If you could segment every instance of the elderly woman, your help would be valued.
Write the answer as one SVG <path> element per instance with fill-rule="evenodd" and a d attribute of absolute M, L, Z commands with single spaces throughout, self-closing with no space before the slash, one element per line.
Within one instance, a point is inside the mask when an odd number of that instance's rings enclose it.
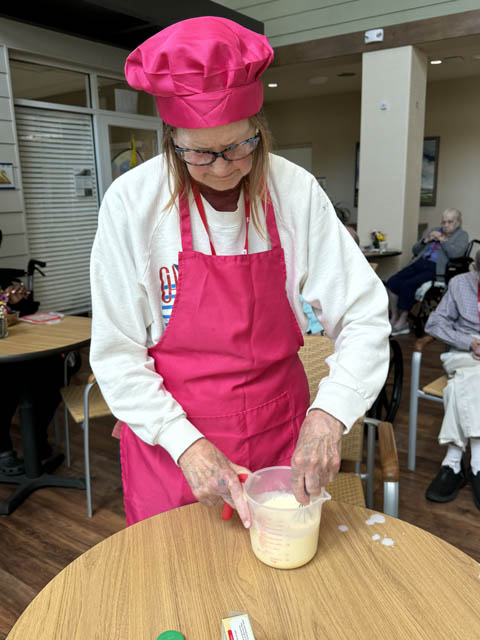
<path fill-rule="evenodd" d="M 339 467 L 341 435 L 371 406 L 385 380 L 388 356 L 387 300 L 383 287 L 336 215 L 332 206 L 312 175 L 282 158 L 271 155 L 267 127 L 260 113 L 263 97 L 261 75 L 274 56 L 266 38 L 223 18 L 201 17 L 174 24 L 143 43 L 126 60 L 126 78 L 133 87 L 153 93 L 164 124 L 163 153 L 118 178 L 109 189 L 102 204 L 91 264 L 93 306 L 92 365 L 106 400 L 121 424 L 120 447 L 127 524 L 197 500 L 211 506 L 222 499 L 236 508 L 245 526 L 251 523 L 237 473 L 275 465 L 292 465 L 292 488 L 299 502 L 308 503 L 335 475 Z M 330 361 L 330 376 L 324 380 L 310 411 L 307 379 L 297 354 L 307 325 L 299 294 L 312 306 L 337 349 Z"/>
<path fill-rule="evenodd" d="M 454 499 L 462 487 L 470 480 L 476 507 L 480 509 L 480 395 L 478 391 L 480 387 L 480 250 L 476 253 L 473 271 L 455 277 L 450 281 L 448 289 L 437 308 L 430 316 L 425 328 L 426 332 L 451 346 L 450 350 L 440 356 L 449 382 L 443 392 L 445 413 L 438 439 L 441 445 L 447 445 L 447 452 L 441 464 L 441 469 L 426 491 L 426 499 L 437 502 L 446 502 Z M 465 467 L 462 459 L 470 443 L 470 473 Z"/>
<path fill-rule="evenodd" d="M 456 209 L 448 208 L 443 212 L 441 226 L 428 230 L 412 248 L 414 257 L 409 265 L 389 278 L 386 285 L 389 298 L 390 318 L 393 336 L 409 333 L 408 314 L 415 301 L 415 293 L 418 287 L 424 283 L 444 276 L 447 263 L 450 259 L 464 255 L 468 244 L 468 235 L 461 227 L 462 221 L 461 212 Z"/>

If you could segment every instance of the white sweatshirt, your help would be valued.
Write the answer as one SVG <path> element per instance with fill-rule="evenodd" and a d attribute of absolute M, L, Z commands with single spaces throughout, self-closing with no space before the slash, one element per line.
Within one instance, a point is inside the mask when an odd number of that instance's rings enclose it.
<path fill-rule="evenodd" d="M 165 388 L 146 350 L 158 342 L 170 317 L 174 299 L 181 239 L 177 206 L 164 210 L 170 198 L 164 158 L 160 155 L 117 178 L 106 193 L 100 209 L 98 230 L 92 250 L 91 271 L 93 315 L 91 364 L 107 403 L 115 416 L 129 425 L 140 438 L 149 444 L 163 446 L 175 461 L 201 434 L 188 420 L 183 409 Z M 310 173 L 280 157 L 271 154 L 270 189 L 287 270 L 286 293 L 303 333 L 309 322 L 303 312 L 299 294 L 311 305 L 329 337 L 335 342 L 335 354 L 328 359 L 331 374 L 321 382 L 313 407 L 321 408 L 341 421 L 347 428 L 371 406 L 385 381 L 389 359 L 387 301 L 385 289 L 344 226 L 339 222 L 330 201 Z M 245 234 L 244 200 L 241 194 L 236 212 L 217 212 L 203 199 L 213 245 L 218 255 L 240 254 L 244 248 Z M 192 200 L 190 204 L 194 250 L 210 254 L 209 241 L 195 205 Z M 249 252 L 254 253 L 271 247 L 249 224 Z"/>

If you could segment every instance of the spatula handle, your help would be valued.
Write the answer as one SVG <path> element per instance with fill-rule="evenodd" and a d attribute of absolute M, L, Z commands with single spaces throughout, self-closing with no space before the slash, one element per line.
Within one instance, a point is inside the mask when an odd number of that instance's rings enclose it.
<path fill-rule="evenodd" d="M 222 520 L 228 520 L 232 517 L 234 509 L 227 503 L 224 503 L 223 509 L 222 512 Z M 239 482 L 244 483 L 248 477 L 249 474 L 241 473 L 242 474 L 238 474 Z"/>

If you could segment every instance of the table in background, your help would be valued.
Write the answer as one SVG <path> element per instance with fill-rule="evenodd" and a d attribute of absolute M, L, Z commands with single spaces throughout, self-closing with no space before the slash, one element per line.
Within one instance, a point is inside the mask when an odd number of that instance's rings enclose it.
<path fill-rule="evenodd" d="M 372 260 L 378 258 L 394 257 L 402 254 L 402 252 L 398 250 L 387 250 L 383 251 L 377 250 L 367 250 L 362 252 L 367 259 L 368 260 Z"/>
<path fill-rule="evenodd" d="M 480 638 L 480 569 L 479 564 L 456 548 L 426 532 L 400 520 L 385 516 L 385 523 L 368 526 L 365 521 L 376 512 L 332 501 L 324 506 L 317 556 L 307 565 L 293 570 L 277 570 L 258 562 L 251 549 L 249 535 L 236 516 L 229 522 L 221 521 L 219 508 L 208 508 L 195 504 L 158 515 L 119 532 L 89 550 L 68 566 L 43 589 L 23 613 L 8 636 L 8 640 L 67 638 L 71 640 L 154 640 L 164 630 L 177 629 L 189 640 L 214 640 L 220 637 L 220 619 L 231 611 L 249 611 L 256 640 L 421 639 Z M 381 543 L 386 537 L 394 541 L 393 547 Z M 339 524 L 349 528 L 343 532 L 339 530 Z"/>
<path fill-rule="evenodd" d="M 22 362 L 68 352 L 89 344 L 91 335 L 91 319 L 77 316 L 64 316 L 60 322 L 55 324 L 37 324 L 20 322 L 8 328 L 8 337 L 0 340 L 0 365 Z M 17 488 L 7 499 L 0 503 L 0 515 L 7 515 L 13 512 L 31 492 L 39 488 L 52 486 L 85 489 L 85 484 L 82 478 L 56 476 L 51 474 L 63 460 L 63 455 L 53 456 L 42 466 L 36 441 L 36 431 L 31 399 L 27 387 L 24 388 L 19 405 L 20 411 L 20 420 L 25 468 L 25 474 L 17 476 L 0 474 L 0 484 L 19 484 Z"/>

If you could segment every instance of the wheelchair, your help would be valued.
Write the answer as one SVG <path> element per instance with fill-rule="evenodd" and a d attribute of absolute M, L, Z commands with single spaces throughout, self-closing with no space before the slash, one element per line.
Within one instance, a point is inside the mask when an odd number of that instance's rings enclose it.
<path fill-rule="evenodd" d="M 25 287 L 30 293 L 28 298 L 13 306 L 19 311 L 21 316 L 34 313 L 38 310 L 40 303 L 34 300 L 33 284 L 34 278 L 34 273 L 37 272 L 45 278 L 45 273 L 40 269 L 46 267 L 46 263 L 35 259 L 30 259 L 28 263 L 27 270 L 11 268 L 0 268 L 0 289 L 4 289 L 12 284 L 20 284 L 26 280 Z"/>
<path fill-rule="evenodd" d="M 403 357 L 401 348 L 398 341 L 390 337 L 390 359 L 388 373 L 386 381 L 376 400 L 367 414 L 367 417 L 376 419 L 385 422 L 393 423 L 401 401 L 403 382 Z M 316 333 L 325 337 L 325 332 L 317 320 L 310 306 L 302 300 L 304 312 L 309 319 L 309 328 L 306 333 L 309 334 Z M 319 326 L 319 330 L 316 330 L 315 325 Z"/>
<path fill-rule="evenodd" d="M 433 281 L 426 282 L 417 289 L 415 297 L 417 301 L 409 313 L 409 317 L 415 336 L 418 338 L 425 336 L 425 326 L 430 314 L 435 310 L 447 289 L 449 280 L 457 275 L 468 272 L 473 259 L 470 255 L 475 244 L 480 244 L 480 240 L 474 239 L 469 242 L 463 256 L 449 260 L 446 266 L 445 276 Z"/>
<path fill-rule="evenodd" d="M 390 359 L 388 373 L 386 381 L 377 398 L 368 413 L 368 417 L 377 419 L 383 422 L 388 422 L 393 423 L 401 401 L 403 385 L 403 355 L 399 342 L 393 338 L 390 338 Z"/>
<path fill-rule="evenodd" d="M 0 268 L 0 289 L 4 289 L 10 285 L 24 283 L 26 290 L 31 293 L 27 298 L 14 305 L 10 305 L 12 309 L 19 312 L 20 317 L 36 313 L 39 310 L 40 302 L 34 299 L 34 278 L 35 272 L 39 273 L 43 278 L 46 275 L 43 270 L 47 266 L 46 262 L 34 259 L 29 259 L 26 270 L 13 268 Z M 82 362 L 80 353 L 77 351 L 72 351 L 67 355 L 65 363 L 66 369 L 65 375 L 69 378 L 80 370 Z M 0 245 L 2 238 L 0 230 Z"/>

